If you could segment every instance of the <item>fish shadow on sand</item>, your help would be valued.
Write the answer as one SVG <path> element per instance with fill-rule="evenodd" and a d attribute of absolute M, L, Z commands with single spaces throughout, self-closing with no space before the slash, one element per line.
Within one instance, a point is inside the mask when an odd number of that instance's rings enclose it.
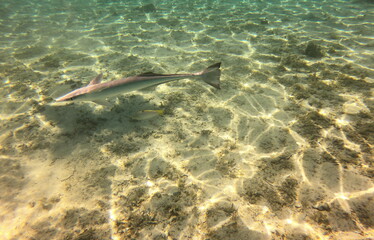
<path fill-rule="evenodd" d="M 134 121 L 131 117 L 141 110 L 148 109 L 153 109 L 157 108 L 141 96 L 137 95 L 133 95 L 128 97 L 120 99 L 120 103 L 114 104 L 113 107 L 99 106 L 95 106 L 91 103 L 82 103 L 59 106 L 55 106 L 47 105 L 42 113 L 47 121 L 53 126 L 57 133 L 51 136 L 49 149 L 56 158 L 62 158 L 78 148 L 84 147 L 88 143 L 90 148 L 96 146 L 101 146 L 113 141 L 121 141 L 120 138 L 133 135 L 132 133 L 148 135 L 163 122 L 162 117 L 158 117 L 152 120 Z"/>

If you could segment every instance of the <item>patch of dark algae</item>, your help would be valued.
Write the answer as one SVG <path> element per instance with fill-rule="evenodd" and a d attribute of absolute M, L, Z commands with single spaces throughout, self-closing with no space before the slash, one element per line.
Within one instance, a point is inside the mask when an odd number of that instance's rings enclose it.
<path fill-rule="evenodd" d="M 111 238 L 110 228 L 108 222 L 107 211 L 97 210 L 90 210 L 83 208 L 74 208 L 66 211 L 57 223 L 52 221 L 51 217 L 46 218 L 32 225 L 31 228 L 33 232 L 32 236 L 28 237 L 29 240 L 48 240 L 52 239 L 61 240 L 110 240 Z M 19 236 L 15 236 L 14 240 L 21 239 Z"/>
<path fill-rule="evenodd" d="M 151 195 L 146 187 L 141 187 L 130 190 L 125 194 L 120 196 L 120 200 L 116 202 L 116 205 L 122 209 L 120 214 L 122 217 L 116 223 L 116 232 L 120 235 L 121 239 L 144 239 L 143 231 L 146 229 L 149 230 L 160 228 L 164 228 L 164 224 L 168 223 L 171 227 L 168 232 L 169 238 L 163 238 L 166 236 L 160 235 L 157 236 L 158 239 L 175 239 L 186 226 L 188 218 L 194 215 L 193 210 L 188 210 L 195 202 L 197 197 L 196 190 L 196 186 L 186 186 L 182 183 L 165 194 L 158 193 Z M 145 201 L 148 197 L 150 201 Z"/>
<path fill-rule="evenodd" d="M 324 56 L 325 55 L 321 46 L 316 43 L 312 41 L 309 41 L 307 45 L 305 51 L 305 55 L 309 57 L 318 58 L 320 58 Z"/>
<path fill-rule="evenodd" d="M 294 204 L 297 198 L 297 190 L 299 183 L 293 176 L 289 176 L 282 180 L 284 175 L 294 170 L 294 165 L 292 159 L 292 153 L 287 153 L 275 158 L 264 158 L 261 165 L 259 167 L 259 172 L 252 178 L 244 180 L 242 187 L 241 194 L 249 203 L 253 204 L 266 205 L 276 214 L 280 214 L 284 208 Z"/>
<path fill-rule="evenodd" d="M 315 111 L 310 111 L 305 114 L 298 117 L 298 121 L 293 126 L 294 129 L 303 137 L 309 140 L 312 145 L 318 144 L 317 143 L 317 141 L 322 137 L 321 134 L 321 130 L 329 127 L 333 124 L 331 120 L 327 118 Z"/>
<path fill-rule="evenodd" d="M 230 218 L 228 222 L 227 222 L 221 227 L 212 231 L 209 231 L 207 235 L 207 239 L 217 240 L 236 239 L 240 240 L 249 239 L 254 239 L 259 240 L 268 239 L 262 233 L 252 230 L 250 230 L 242 220 L 238 216 L 234 214 L 234 216 Z"/>

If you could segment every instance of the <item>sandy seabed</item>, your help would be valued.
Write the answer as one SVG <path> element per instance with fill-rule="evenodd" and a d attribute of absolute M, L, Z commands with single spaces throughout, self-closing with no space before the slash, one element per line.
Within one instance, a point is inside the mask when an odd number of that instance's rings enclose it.
<path fill-rule="evenodd" d="M 65 239 L 88 240 L 101 239 L 236 239 L 374 239 L 373 101 L 374 69 L 374 6 L 372 1 L 295 1 L 208 1 L 114 1 L 9 1 L 0 2 L 0 76 L 1 80 L 0 129 L 0 239 Z M 179 73 L 199 71 L 216 62 L 222 62 L 221 90 L 216 90 L 204 83 L 192 80 L 182 80 L 111 99 L 112 108 L 85 102 L 57 105 L 52 102 L 54 98 L 85 85 L 101 71 L 107 81 L 144 72 Z M 141 121 L 132 118 L 139 110 L 162 109 L 166 114 Z"/>

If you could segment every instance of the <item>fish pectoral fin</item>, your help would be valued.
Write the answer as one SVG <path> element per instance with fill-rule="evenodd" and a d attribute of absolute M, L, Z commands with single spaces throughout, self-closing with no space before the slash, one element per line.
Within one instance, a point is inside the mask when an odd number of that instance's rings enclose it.
<path fill-rule="evenodd" d="M 101 72 L 100 74 L 93 79 L 92 79 L 88 85 L 88 86 L 97 84 L 101 82 L 103 74 Z"/>
<path fill-rule="evenodd" d="M 110 107 L 114 106 L 113 105 L 113 104 L 105 100 L 93 100 L 95 101 L 91 101 L 93 102 L 100 105 Z"/>

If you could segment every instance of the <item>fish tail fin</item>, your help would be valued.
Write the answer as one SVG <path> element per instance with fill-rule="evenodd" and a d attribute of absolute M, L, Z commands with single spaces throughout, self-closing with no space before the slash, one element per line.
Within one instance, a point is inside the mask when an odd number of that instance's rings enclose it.
<path fill-rule="evenodd" d="M 210 66 L 204 70 L 198 75 L 200 75 L 202 80 L 208 84 L 216 88 L 216 89 L 220 89 L 220 77 L 221 73 L 220 68 L 221 62 L 217 63 L 216 63 Z"/>
<path fill-rule="evenodd" d="M 160 116 L 164 115 L 164 112 L 166 111 L 162 110 L 156 110 L 157 112 Z"/>

